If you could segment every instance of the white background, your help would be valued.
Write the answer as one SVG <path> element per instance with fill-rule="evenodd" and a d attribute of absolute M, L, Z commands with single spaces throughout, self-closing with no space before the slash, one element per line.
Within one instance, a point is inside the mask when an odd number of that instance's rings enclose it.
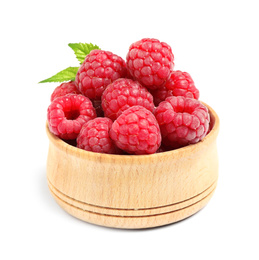
<path fill-rule="evenodd" d="M 259 155 L 259 101 L 259 79 L 258 1 L 162 1 L 57 1 L 24 1 L 1 1 L 0 23 L 1 27 L 0 56 L 1 68 L 1 128 L 0 197 L 1 201 L 0 228 L 1 245 L 0 259 L 237 259 L 259 259 L 258 245 L 259 221 L 258 207 Z M 45 131 L 46 112 L 51 94 L 57 83 L 37 84 L 42 80 L 69 66 L 79 66 L 74 54 L 67 43 L 90 42 L 99 45 L 102 49 L 111 51 L 125 58 L 130 44 L 145 37 L 152 37 L 168 43 L 172 48 L 175 58 L 175 69 L 186 71 L 191 74 L 201 94 L 200 99 L 210 105 L 219 115 L 221 124 L 218 139 L 218 149 L 220 162 L 219 181 L 215 194 L 206 207 L 195 215 L 181 222 L 163 227 L 144 230 L 121 230 L 101 227 L 83 222 L 69 215 L 59 207 L 49 193 L 46 180 L 46 161 L 48 149 L 48 141 Z"/>

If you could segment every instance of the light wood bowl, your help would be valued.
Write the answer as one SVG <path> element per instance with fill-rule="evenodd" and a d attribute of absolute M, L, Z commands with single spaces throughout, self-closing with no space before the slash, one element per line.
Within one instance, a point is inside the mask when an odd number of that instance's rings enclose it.
<path fill-rule="evenodd" d="M 149 155 L 111 155 L 88 152 L 72 146 L 63 141 L 51 133 L 46 126 L 49 139 L 49 149 L 47 163 L 47 176 L 49 188 L 56 201 L 65 211 L 82 220 L 99 225 L 118 228 L 132 229 L 147 228 L 165 225 L 187 218 L 205 206 L 212 196 L 217 184 L 218 172 L 218 161 L 216 141 L 219 130 L 219 118 L 212 108 L 205 104 L 209 110 L 211 118 L 211 131 L 201 142 L 171 151 Z"/>

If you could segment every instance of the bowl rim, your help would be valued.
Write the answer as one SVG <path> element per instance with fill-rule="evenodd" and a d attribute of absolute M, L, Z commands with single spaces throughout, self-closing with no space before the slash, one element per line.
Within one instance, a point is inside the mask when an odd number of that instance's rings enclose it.
<path fill-rule="evenodd" d="M 124 162 L 137 160 L 138 162 L 141 160 L 145 161 L 148 160 L 156 160 L 161 159 L 165 155 L 169 156 L 173 158 L 177 156 L 178 158 L 180 153 L 185 154 L 194 152 L 199 149 L 206 144 L 215 141 L 219 131 L 219 118 L 217 114 L 210 106 L 203 102 L 202 103 L 209 109 L 210 117 L 214 119 L 214 124 L 211 129 L 209 133 L 204 137 L 204 139 L 195 144 L 191 144 L 187 146 L 172 150 L 153 154 L 137 155 L 126 155 L 110 154 L 98 153 L 81 149 L 73 146 L 67 143 L 63 140 L 51 133 L 48 126 L 48 121 L 46 124 L 46 131 L 49 139 L 54 145 L 72 155 L 77 157 L 90 159 L 97 160 L 97 159 L 103 162 L 113 162 L 117 161 Z"/>

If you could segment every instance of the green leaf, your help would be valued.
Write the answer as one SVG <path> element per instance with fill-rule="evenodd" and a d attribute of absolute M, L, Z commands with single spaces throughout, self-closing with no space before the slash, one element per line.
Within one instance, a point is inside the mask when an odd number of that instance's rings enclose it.
<path fill-rule="evenodd" d="M 59 72 L 53 76 L 47 79 L 41 81 L 38 83 L 55 82 L 59 82 L 70 81 L 70 80 L 74 81 L 75 79 L 76 74 L 79 68 L 80 67 L 69 67 Z"/>
<path fill-rule="evenodd" d="M 76 57 L 80 63 L 81 64 L 82 64 L 86 56 L 87 55 L 89 54 L 91 50 L 97 49 L 101 49 L 98 46 L 91 43 L 70 43 L 67 45 L 73 49 L 76 56 Z"/>

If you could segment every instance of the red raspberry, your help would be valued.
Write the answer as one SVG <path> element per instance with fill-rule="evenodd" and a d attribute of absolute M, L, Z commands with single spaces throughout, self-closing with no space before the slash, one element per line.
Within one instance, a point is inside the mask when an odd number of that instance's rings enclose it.
<path fill-rule="evenodd" d="M 49 126 L 50 131 L 54 134 L 63 139 L 75 139 L 79 133 L 81 129 L 83 124 L 92 119 L 96 117 L 96 113 L 90 100 L 86 97 L 82 95 L 78 94 L 69 94 L 64 96 L 56 98 L 50 105 L 47 112 L 47 118 Z"/>
<path fill-rule="evenodd" d="M 189 98 L 171 96 L 171 97 L 166 98 L 166 100 L 160 103 L 155 112 L 155 115 L 160 127 L 162 136 L 163 144 L 172 148 L 177 148 L 191 144 L 196 143 L 204 138 L 208 131 L 210 118 L 207 107 L 205 106 L 198 100 Z"/>
<path fill-rule="evenodd" d="M 99 117 L 91 120 L 84 124 L 77 138 L 77 147 L 89 151 L 102 153 L 113 154 L 117 154 L 121 151 L 117 148 L 112 140 L 109 135 L 109 132 L 113 123 L 111 119 L 107 118 L 103 118 Z"/>
<path fill-rule="evenodd" d="M 141 40 L 134 43 L 129 47 L 129 51 L 127 55 L 126 60 L 127 67 L 134 79 L 136 79 L 143 85 L 150 89 L 154 89 L 158 88 L 163 85 L 170 75 L 170 71 L 173 70 L 174 62 L 174 56 L 172 52 L 171 47 L 167 44 L 156 39 L 145 38 Z"/>
<path fill-rule="evenodd" d="M 178 70 L 176 71 L 172 71 L 170 77 L 165 84 L 165 87 L 170 90 L 172 90 L 173 95 L 176 96 L 183 96 L 187 98 L 190 98 L 199 99 L 199 90 L 195 87 L 194 82 L 190 75 L 186 72 L 183 72 Z"/>
<path fill-rule="evenodd" d="M 159 126 L 154 116 L 150 111 L 145 108 L 141 106 L 133 106 L 123 112 L 114 122 L 110 131 L 110 136 L 114 141 L 117 146 L 121 149 L 130 154 L 151 154 L 156 152 L 160 146 L 161 142 L 161 135 L 160 131 Z"/>
<path fill-rule="evenodd" d="M 70 82 L 65 82 L 60 85 L 54 89 L 54 90 L 51 96 L 51 103 L 55 98 L 66 95 L 67 94 L 80 94 L 80 93 L 77 88 L 74 81 L 68 81 Z"/>
<path fill-rule="evenodd" d="M 123 78 L 127 75 L 127 71 L 125 61 L 120 57 L 110 52 L 101 50 L 92 50 L 86 57 L 79 69 L 76 76 L 75 82 L 80 92 L 86 96 L 91 99 L 100 99 L 103 92 L 107 85 L 119 78 Z"/>
<path fill-rule="evenodd" d="M 141 86 L 141 84 L 136 81 L 129 79 L 119 79 L 108 85 L 103 93 L 102 98 L 102 106 L 105 116 L 110 118 L 114 120 L 124 111 L 130 107 L 137 105 L 141 105 L 152 112 L 154 111 L 154 105 L 152 96 L 145 87 Z"/>
<path fill-rule="evenodd" d="M 173 91 L 168 89 L 164 86 L 161 87 L 161 88 L 153 90 L 150 90 L 151 95 L 152 94 L 154 101 L 155 106 L 158 106 L 160 102 L 164 101 L 167 97 L 172 96 L 173 96 Z"/>

